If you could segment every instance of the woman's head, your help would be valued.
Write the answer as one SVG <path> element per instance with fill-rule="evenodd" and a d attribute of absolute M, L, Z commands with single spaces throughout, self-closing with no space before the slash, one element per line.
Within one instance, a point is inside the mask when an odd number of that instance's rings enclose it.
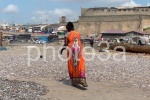
<path fill-rule="evenodd" d="M 67 31 L 69 32 L 73 30 L 74 30 L 74 26 L 72 22 L 68 22 L 66 26 Z"/>

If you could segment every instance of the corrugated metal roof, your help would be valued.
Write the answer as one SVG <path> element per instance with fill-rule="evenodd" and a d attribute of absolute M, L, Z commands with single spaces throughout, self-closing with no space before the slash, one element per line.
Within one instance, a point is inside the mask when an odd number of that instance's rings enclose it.
<path fill-rule="evenodd" d="M 129 31 L 131 32 L 126 32 L 129 33 L 133 32 L 141 34 L 146 35 L 147 33 L 140 31 Z"/>
<path fill-rule="evenodd" d="M 100 33 L 105 34 L 109 34 L 111 33 L 114 34 L 112 33 L 117 34 L 123 34 L 127 33 L 121 30 L 115 29 L 111 29 L 113 30 L 107 30 Z"/>

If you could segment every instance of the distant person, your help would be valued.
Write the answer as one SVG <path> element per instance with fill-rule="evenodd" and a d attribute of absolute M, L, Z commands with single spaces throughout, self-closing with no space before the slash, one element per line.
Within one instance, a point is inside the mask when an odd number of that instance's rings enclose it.
<path fill-rule="evenodd" d="M 99 41 L 103 41 L 103 37 L 101 36 L 99 40 Z"/>
<path fill-rule="evenodd" d="M 94 41 L 93 37 L 90 38 L 90 43 L 91 47 L 93 47 Z"/>
<path fill-rule="evenodd" d="M 87 87 L 88 86 L 86 82 L 85 71 L 85 62 L 82 51 L 83 49 L 82 44 L 80 38 L 80 34 L 76 31 L 74 30 L 74 26 L 72 22 L 68 22 L 66 28 L 69 33 L 67 36 L 66 34 L 64 46 L 68 46 L 67 47 L 70 48 L 71 52 L 71 58 L 68 59 L 68 70 L 70 78 L 72 82 L 72 85 L 75 86 L 79 84 L 83 86 L 83 87 Z M 62 48 L 60 53 L 62 54 L 63 50 L 66 49 L 65 47 L 63 48 Z M 70 54 L 68 53 L 70 53 L 68 49 L 67 56 L 69 57 Z"/>

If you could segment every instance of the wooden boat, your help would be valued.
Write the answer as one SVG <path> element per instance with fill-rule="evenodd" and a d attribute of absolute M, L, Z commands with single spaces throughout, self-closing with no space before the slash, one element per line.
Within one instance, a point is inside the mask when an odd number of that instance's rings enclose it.
<path fill-rule="evenodd" d="M 118 46 L 122 46 L 125 47 L 126 52 L 130 52 L 139 53 L 150 53 L 150 45 L 133 45 L 125 43 L 117 43 L 110 45 L 110 49 L 113 50 L 114 50 L 114 48 Z M 117 51 L 122 51 L 122 49 L 120 48 L 118 48 Z"/>
<path fill-rule="evenodd" d="M 150 53 L 150 45 L 130 45 L 130 52 L 139 53 Z"/>
<path fill-rule="evenodd" d="M 128 52 L 130 51 L 130 45 L 128 45 L 125 43 L 113 43 L 115 44 L 110 44 L 110 49 L 112 50 L 116 49 L 114 48 L 118 46 L 122 46 L 126 49 L 124 50 Z M 123 51 L 123 49 L 122 48 L 118 48 L 115 50 L 119 51 Z"/>

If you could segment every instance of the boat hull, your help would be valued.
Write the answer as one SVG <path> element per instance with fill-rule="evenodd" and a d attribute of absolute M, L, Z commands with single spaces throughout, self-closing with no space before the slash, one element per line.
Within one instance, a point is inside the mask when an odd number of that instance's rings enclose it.
<path fill-rule="evenodd" d="M 134 45 L 119 43 L 115 44 L 112 44 L 110 47 L 111 51 L 112 50 L 116 49 L 114 48 L 118 46 L 123 46 L 125 48 L 126 52 L 130 52 L 139 53 L 150 53 L 150 46 L 148 45 Z M 120 48 L 118 48 L 117 51 L 124 51 Z"/>

